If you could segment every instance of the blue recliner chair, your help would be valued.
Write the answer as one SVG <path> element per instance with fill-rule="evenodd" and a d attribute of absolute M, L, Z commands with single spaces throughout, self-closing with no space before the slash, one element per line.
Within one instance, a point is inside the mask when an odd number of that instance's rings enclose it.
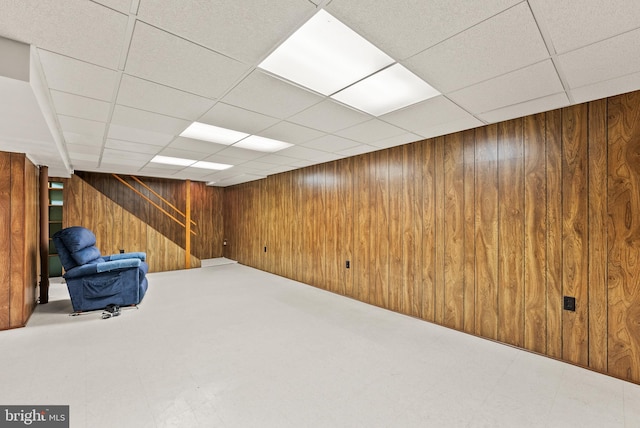
<path fill-rule="evenodd" d="M 52 238 L 65 271 L 63 276 L 66 280 L 74 311 L 79 312 L 103 309 L 110 305 L 126 306 L 140 303 L 148 287 L 146 276 L 149 267 L 145 262 L 146 254 L 142 252 L 117 254 L 102 257 L 96 245 L 96 238 L 93 232 L 83 227 L 73 226 L 57 231 Z"/>

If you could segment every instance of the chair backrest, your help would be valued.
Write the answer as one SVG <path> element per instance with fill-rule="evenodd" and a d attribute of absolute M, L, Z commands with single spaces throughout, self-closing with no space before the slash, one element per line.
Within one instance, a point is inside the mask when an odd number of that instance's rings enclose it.
<path fill-rule="evenodd" d="M 83 227 L 77 226 L 72 226 L 56 232 L 52 238 L 59 255 L 60 260 L 65 270 L 68 271 L 75 267 L 86 264 L 104 262 L 99 249 L 95 246 L 96 242 L 96 237 L 91 231 Z"/>

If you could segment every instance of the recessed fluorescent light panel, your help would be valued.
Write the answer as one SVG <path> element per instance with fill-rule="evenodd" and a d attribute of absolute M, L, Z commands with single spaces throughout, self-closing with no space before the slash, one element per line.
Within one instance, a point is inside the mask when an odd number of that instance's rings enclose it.
<path fill-rule="evenodd" d="M 190 166 L 192 166 L 192 167 L 205 169 L 218 170 L 225 170 L 232 167 L 234 165 L 232 165 L 202 161 L 199 161 Z"/>
<path fill-rule="evenodd" d="M 180 134 L 180 136 L 195 139 L 202 140 L 225 145 L 230 145 L 235 143 L 248 136 L 249 134 L 198 122 L 194 122 Z"/>
<path fill-rule="evenodd" d="M 254 135 L 252 135 L 237 143 L 233 147 L 243 148 L 251 150 L 265 152 L 274 152 L 293 146 L 293 144 Z"/>
<path fill-rule="evenodd" d="M 324 10 L 321 9 L 262 62 L 259 67 L 276 75 L 325 95 L 330 95 L 379 70 L 393 63 L 393 59 Z"/>
<path fill-rule="evenodd" d="M 165 164 L 181 166 L 189 166 L 195 163 L 197 161 L 193 160 L 180 158 L 171 157 L 156 155 L 150 162 Z"/>
<path fill-rule="evenodd" d="M 440 95 L 439 92 L 400 64 L 393 65 L 333 95 L 332 98 L 375 116 L 379 116 L 421 101 Z"/>

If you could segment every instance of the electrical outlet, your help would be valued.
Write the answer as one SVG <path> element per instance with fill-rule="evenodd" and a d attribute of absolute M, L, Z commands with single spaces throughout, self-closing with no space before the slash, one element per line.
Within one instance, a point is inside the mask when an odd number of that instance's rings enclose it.
<path fill-rule="evenodd" d="M 563 309 L 566 310 L 575 312 L 576 308 L 576 302 L 575 297 L 565 296 L 564 295 L 563 304 Z"/>

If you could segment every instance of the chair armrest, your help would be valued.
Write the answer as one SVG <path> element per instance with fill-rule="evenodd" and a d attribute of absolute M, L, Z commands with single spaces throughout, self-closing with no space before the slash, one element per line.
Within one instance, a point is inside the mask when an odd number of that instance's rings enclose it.
<path fill-rule="evenodd" d="M 146 253 L 144 252 L 132 252 L 128 253 L 120 253 L 114 254 L 107 256 L 103 256 L 104 261 L 109 261 L 125 259 L 138 259 L 142 261 L 146 261 Z"/>
<path fill-rule="evenodd" d="M 72 278 L 81 277 L 94 274 L 119 270 L 134 268 L 139 268 L 142 262 L 140 259 L 134 258 L 119 260 L 109 261 L 93 264 L 88 264 L 76 267 L 66 272 L 64 276 L 66 278 Z"/>

